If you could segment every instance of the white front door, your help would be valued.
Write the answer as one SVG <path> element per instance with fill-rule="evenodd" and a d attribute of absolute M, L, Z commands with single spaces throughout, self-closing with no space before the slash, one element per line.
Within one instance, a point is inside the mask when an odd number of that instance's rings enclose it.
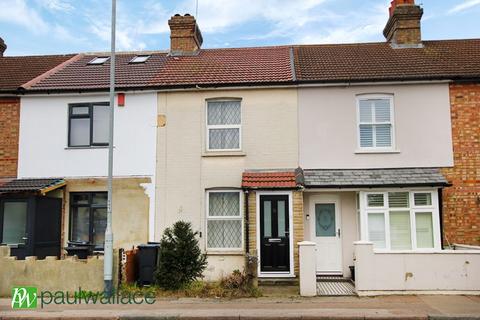
<path fill-rule="evenodd" d="M 339 207 L 339 201 L 335 200 L 324 200 L 320 201 L 313 201 L 312 204 L 311 211 L 312 215 L 310 219 L 311 223 L 312 238 L 316 245 L 316 266 L 317 274 L 342 274 L 342 255 L 341 232 L 341 225 Z"/>

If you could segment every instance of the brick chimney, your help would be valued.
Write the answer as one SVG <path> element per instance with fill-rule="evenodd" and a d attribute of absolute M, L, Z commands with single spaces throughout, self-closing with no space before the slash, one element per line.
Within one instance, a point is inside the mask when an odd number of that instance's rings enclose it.
<path fill-rule="evenodd" d="M 168 22 L 171 31 L 170 40 L 171 38 L 170 51 L 170 55 L 192 55 L 196 54 L 201 47 L 203 40 L 202 35 L 194 17 L 189 14 L 182 16 L 178 14 L 174 14 Z"/>
<path fill-rule="evenodd" d="M 383 33 L 389 43 L 394 47 L 421 47 L 421 24 L 420 24 L 423 13 L 423 9 L 419 6 L 415 4 L 415 0 L 393 0 L 389 9 L 390 17 L 383 31 Z"/>
<path fill-rule="evenodd" d="M 7 46 L 2 38 L 0 36 L 0 57 L 3 57 L 3 55 L 7 48 Z"/>

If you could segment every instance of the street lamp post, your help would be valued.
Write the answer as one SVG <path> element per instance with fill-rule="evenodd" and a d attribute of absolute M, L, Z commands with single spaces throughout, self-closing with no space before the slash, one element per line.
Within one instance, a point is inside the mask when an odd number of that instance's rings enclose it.
<path fill-rule="evenodd" d="M 113 240 L 112 217 L 112 201 L 113 167 L 113 152 L 114 118 L 115 81 L 115 42 L 116 20 L 116 0 L 112 0 L 111 31 L 111 43 L 110 66 L 110 101 L 109 132 L 108 155 L 108 175 L 107 184 L 108 196 L 107 219 L 107 224 L 105 232 L 104 259 L 104 291 L 106 296 L 110 297 L 113 292 Z"/>

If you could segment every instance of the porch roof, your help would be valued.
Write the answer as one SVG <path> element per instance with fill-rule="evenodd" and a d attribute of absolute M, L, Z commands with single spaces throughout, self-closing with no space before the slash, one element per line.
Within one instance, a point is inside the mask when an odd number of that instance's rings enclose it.
<path fill-rule="evenodd" d="M 66 184 L 65 180 L 61 178 L 35 178 L 33 179 L 13 179 L 6 181 L 0 182 L 0 193 L 7 193 L 30 192 L 39 192 L 43 194 L 61 187 Z"/>
<path fill-rule="evenodd" d="M 393 168 L 391 169 L 308 169 L 304 170 L 304 179 L 306 188 L 370 188 L 393 187 L 437 186 L 441 187 L 450 185 L 441 173 L 439 168 Z"/>
<path fill-rule="evenodd" d="M 292 189 L 300 187 L 303 183 L 303 179 L 301 169 L 282 169 L 278 170 L 263 170 L 247 171 L 243 173 L 242 178 L 242 188 L 249 189 Z"/>

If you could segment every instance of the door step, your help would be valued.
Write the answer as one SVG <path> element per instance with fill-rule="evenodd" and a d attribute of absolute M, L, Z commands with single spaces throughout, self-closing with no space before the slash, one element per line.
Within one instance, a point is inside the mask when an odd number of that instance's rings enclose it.
<path fill-rule="evenodd" d="M 355 287 L 351 281 L 317 281 L 317 296 L 356 296 Z"/>
<path fill-rule="evenodd" d="M 296 278 L 258 278 L 258 285 L 261 286 L 298 286 L 300 281 Z"/>
<path fill-rule="evenodd" d="M 351 278 L 347 278 L 342 276 L 328 275 L 318 275 L 316 276 L 317 282 L 352 282 Z"/>

